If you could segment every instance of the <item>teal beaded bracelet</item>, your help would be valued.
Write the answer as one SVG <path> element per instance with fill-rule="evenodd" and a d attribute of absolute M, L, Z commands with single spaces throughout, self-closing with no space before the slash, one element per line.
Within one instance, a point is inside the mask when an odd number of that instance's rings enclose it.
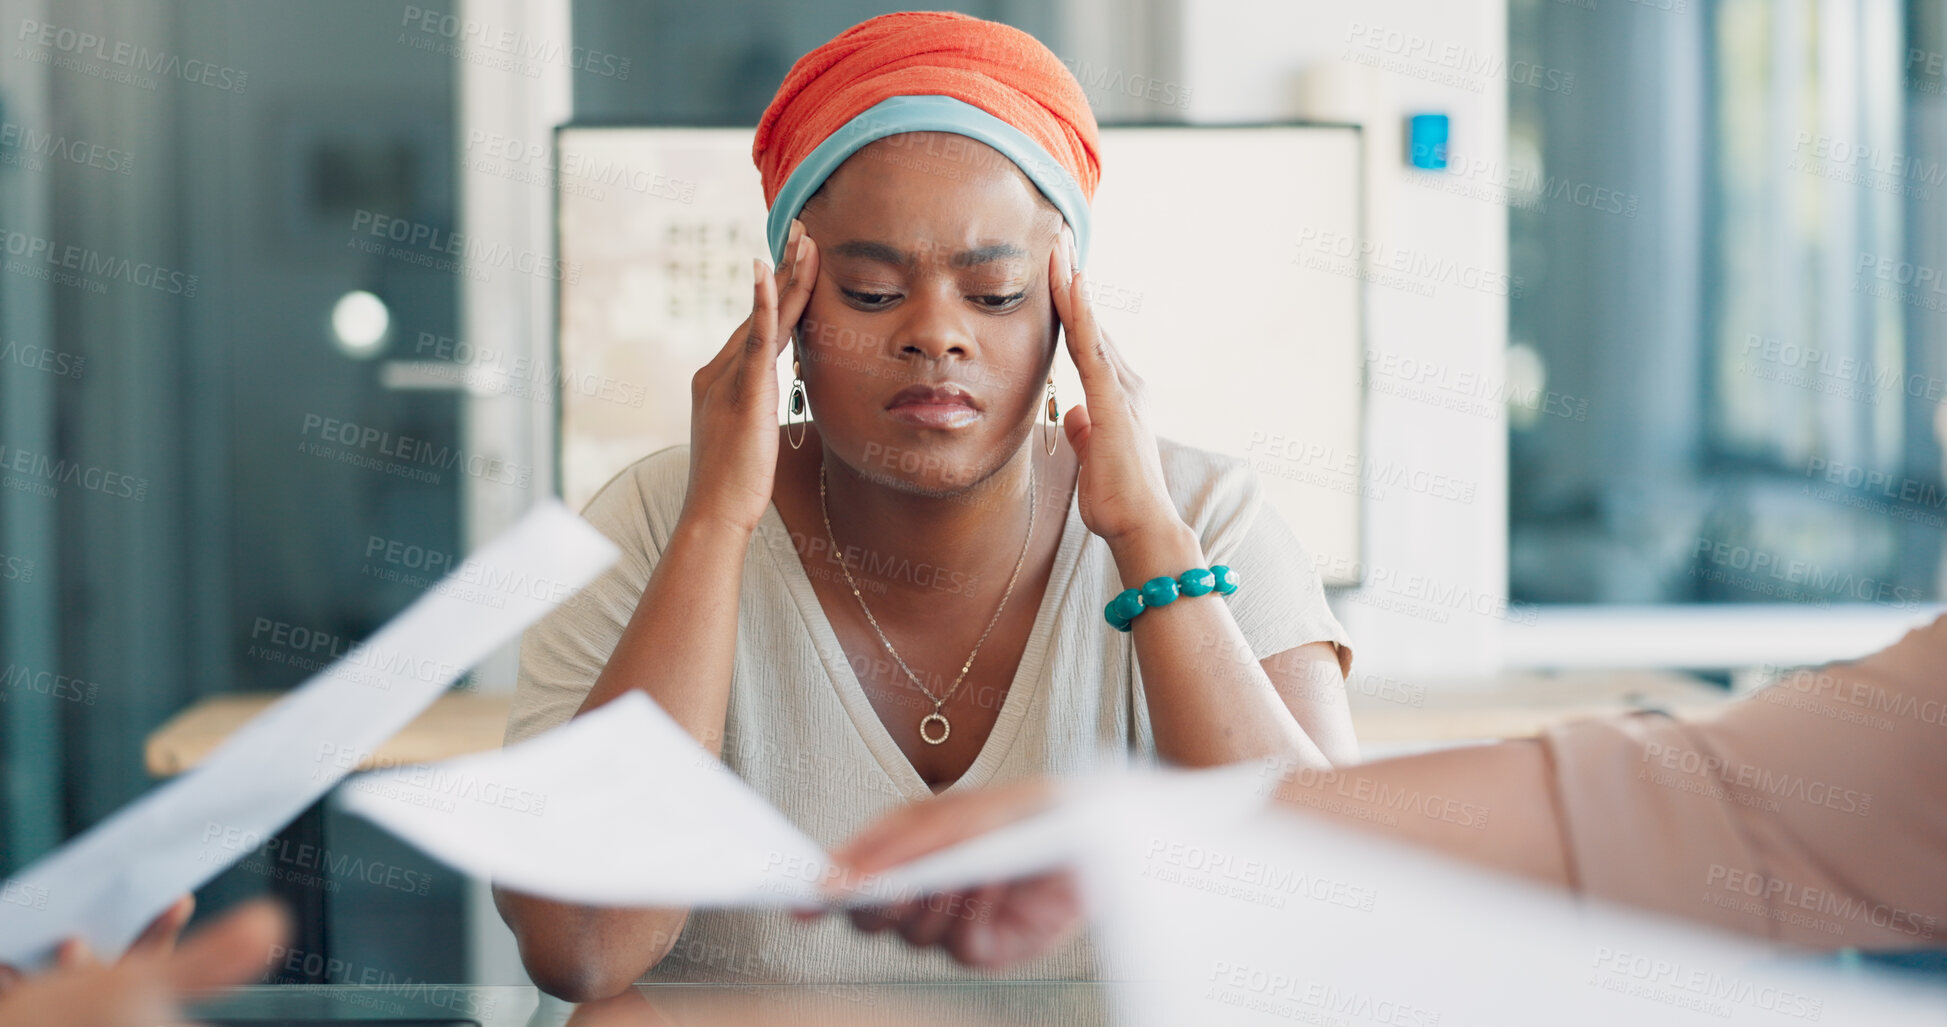
<path fill-rule="evenodd" d="M 1107 604 L 1104 610 L 1105 620 L 1120 632 L 1131 632 L 1133 620 L 1147 608 L 1167 605 L 1177 599 L 1179 595 L 1194 597 L 1213 592 L 1228 595 L 1236 591 L 1240 582 L 1236 574 L 1228 565 L 1214 565 L 1208 568 L 1192 568 L 1173 578 L 1161 576 L 1151 579 L 1138 588 L 1126 588 Z"/>

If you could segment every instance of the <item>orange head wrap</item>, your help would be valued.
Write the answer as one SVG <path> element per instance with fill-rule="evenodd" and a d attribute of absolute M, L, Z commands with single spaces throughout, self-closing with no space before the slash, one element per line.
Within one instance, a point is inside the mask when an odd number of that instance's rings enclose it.
<path fill-rule="evenodd" d="M 1082 88 L 1058 58 L 1030 34 L 1010 26 L 952 12 L 902 12 L 883 15 L 855 25 L 796 62 L 761 118 L 751 150 L 771 212 L 768 232 L 774 259 L 780 259 L 791 219 L 844 158 L 871 141 L 904 131 L 948 131 L 979 139 L 1011 158 L 1061 212 L 1075 232 L 1078 257 L 1086 256 L 1088 208 L 1100 176 L 1097 127 Z"/>

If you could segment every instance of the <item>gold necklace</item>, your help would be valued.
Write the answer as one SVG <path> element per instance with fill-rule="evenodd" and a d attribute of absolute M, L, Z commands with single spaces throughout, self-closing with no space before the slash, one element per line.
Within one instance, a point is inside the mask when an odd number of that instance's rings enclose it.
<path fill-rule="evenodd" d="M 822 458 L 820 469 L 820 492 L 821 510 L 833 554 L 837 558 L 851 591 L 889 654 L 913 682 L 934 704 L 933 711 L 919 722 L 920 739 L 930 745 L 944 744 L 950 734 L 950 723 L 942 712 L 944 704 L 958 691 L 982 645 L 995 625 L 1011 594 L 1030 546 L 1038 501 L 1034 463 L 1030 456 L 1030 517 L 1024 545 L 1001 601 L 989 623 L 962 667 L 956 680 L 943 696 L 935 696 L 897 653 L 865 603 L 858 585 L 853 579 L 830 524 L 826 499 L 826 474 Z M 938 737 L 929 734 L 928 726 L 937 723 Z"/>

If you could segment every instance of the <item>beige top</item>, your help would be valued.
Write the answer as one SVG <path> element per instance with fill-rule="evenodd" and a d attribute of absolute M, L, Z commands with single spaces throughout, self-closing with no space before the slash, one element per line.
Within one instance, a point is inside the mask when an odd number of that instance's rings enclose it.
<path fill-rule="evenodd" d="M 723 753 L 726 764 L 816 841 L 831 849 L 895 806 L 934 795 L 878 718 L 828 620 L 774 504 L 765 513 L 746 553 L 741 580 L 736 650 Z M 1072 775 L 1154 760 L 1154 742 L 1130 635 L 1110 628 L 1100 611 L 1123 586 L 1106 543 L 1086 529 L 1071 491 L 1054 566 L 1023 655 L 991 734 L 972 766 L 946 791 L 961 791 L 1018 778 Z M 660 449 L 624 470 L 591 500 L 583 516 L 622 548 L 622 558 L 575 602 L 559 607 L 525 634 L 507 743 L 523 739 L 572 718 L 619 639 L 680 513 L 687 483 L 689 446 Z M 1186 523 L 1198 533 L 1207 559 L 1237 568 L 1241 588 L 1224 598 L 1254 654 L 1262 659 L 1314 641 L 1332 641 L 1349 667 L 1350 640 L 1328 607 L 1314 562 L 1263 494 L 1256 473 L 1239 459 L 1159 438 L 1165 482 Z M 861 935 L 840 916 L 800 925 L 782 911 L 697 910 L 670 955 L 644 981 L 938 981 L 984 976 L 1077 979 L 1090 977 L 1094 962 L 1088 938 L 999 975 L 975 975 L 935 949 L 917 951 L 892 934 Z"/>
<path fill-rule="evenodd" d="M 1947 616 L 1860 660 L 1795 672 L 1706 719 L 1681 720 L 1654 713 L 1573 722 L 1550 729 L 1541 736 L 1550 755 L 1573 886 L 1591 895 L 1713 923 L 1726 929 L 1824 948 L 1906 949 L 1939 946 L 1947 930 Z"/>

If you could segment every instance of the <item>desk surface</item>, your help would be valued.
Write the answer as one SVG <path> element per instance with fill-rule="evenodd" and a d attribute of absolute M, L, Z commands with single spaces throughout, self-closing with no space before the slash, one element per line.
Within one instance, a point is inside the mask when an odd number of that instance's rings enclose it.
<path fill-rule="evenodd" d="M 327 1024 L 388 1024 L 398 1027 L 760 1027 L 1100 1027 L 1132 1022 L 1164 996 L 1157 986 L 1106 982 L 980 982 L 929 984 L 727 985 L 640 985 L 613 1000 L 577 1007 L 543 995 L 534 987 L 431 985 L 405 981 L 385 985 L 245 986 L 192 1008 L 192 1014 L 212 1024 L 263 1027 L 310 1027 Z M 1883 955 L 1780 953 L 1782 964 L 1817 965 L 1833 979 L 1850 978 L 1865 986 L 1915 986 L 1947 999 L 1947 958 L 1938 952 Z M 1187 980 L 1174 986 L 1201 992 L 1203 985 Z M 1652 1011 L 1643 1022 L 1658 1022 Z"/>
<path fill-rule="evenodd" d="M 1513 674 L 1482 681 L 1402 680 L 1356 674 L 1348 689 L 1358 739 L 1378 748 L 1530 736 L 1552 722 L 1650 707 L 1693 715 L 1720 706 L 1731 697 L 1725 690 L 1684 674 L 1646 671 L 1559 674 Z M 441 760 L 500 747 L 511 704 L 511 693 L 448 692 L 361 765 L 359 769 Z M 144 750 L 150 774 L 165 778 L 193 768 L 234 731 L 281 697 L 282 693 L 227 694 L 203 699 L 169 720 L 150 735 Z"/>
<path fill-rule="evenodd" d="M 405 728 L 385 742 L 358 769 L 436 761 L 501 747 L 512 701 L 512 694 L 451 691 L 441 696 Z M 176 715 L 148 735 L 145 747 L 145 765 L 153 777 L 175 776 L 196 766 L 233 732 L 287 693 L 251 692 L 206 697 Z"/>
<path fill-rule="evenodd" d="M 578 1008 L 543 995 L 533 987 L 433 985 L 405 982 L 386 985 L 304 985 L 243 987 L 191 1009 L 204 1022 L 241 1025 L 393 1023 L 396 1027 L 657 1027 L 740 1027 L 771 1024 L 811 1027 L 1030 1027 L 1106 1027 L 1113 1023 L 1114 985 L 1088 982 L 984 982 L 949 984 L 850 984 L 771 986 L 642 985 L 615 999 Z"/>

